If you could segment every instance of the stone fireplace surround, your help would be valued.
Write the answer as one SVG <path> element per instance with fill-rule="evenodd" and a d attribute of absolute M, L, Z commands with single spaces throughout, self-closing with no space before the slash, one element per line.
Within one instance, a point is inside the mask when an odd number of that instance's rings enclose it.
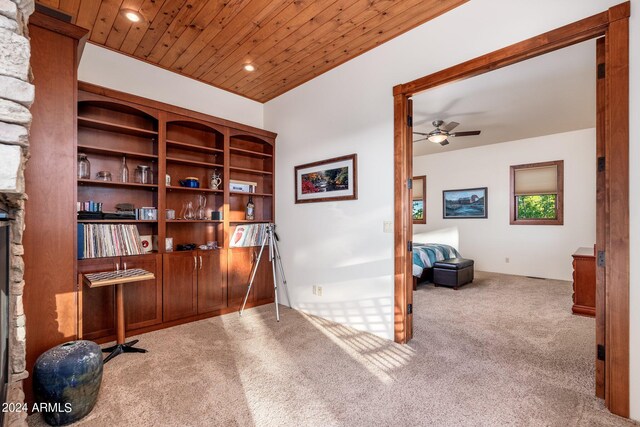
<path fill-rule="evenodd" d="M 30 70 L 30 47 L 27 24 L 29 16 L 34 12 L 35 0 L 0 0 L 0 209 L 8 211 L 13 219 L 11 227 L 10 298 L 9 390 L 7 400 L 15 403 L 24 402 L 22 380 L 28 376 L 25 359 L 25 319 L 22 302 L 22 296 L 25 283 L 23 279 L 24 271 L 22 236 L 24 228 L 25 204 L 28 189 L 25 190 L 24 171 L 29 155 L 29 145 L 28 140 L 31 115 L 29 108 L 33 102 L 35 93 Z M 26 412 L 5 413 L 6 426 L 26 426 Z"/>

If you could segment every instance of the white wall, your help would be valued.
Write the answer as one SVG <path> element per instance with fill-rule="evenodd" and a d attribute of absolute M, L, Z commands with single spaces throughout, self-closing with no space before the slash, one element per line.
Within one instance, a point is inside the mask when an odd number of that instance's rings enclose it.
<path fill-rule="evenodd" d="M 392 256 L 393 235 L 382 233 L 382 221 L 393 219 L 393 130 L 392 87 L 600 12 L 621 0 L 564 1 L 487 0 L 469 2 L 458 8 L 336 68 L 265 104 L 265 127 L 279 133 L 277 145 L 277 195 L 276 204 L 283 257 L 294 304 L 305 310 L 392 338 L 393 265 Z M 639 133 L 640 94 L 637 80 L 640 18 L 640 0 L 631 0 L 633 13 L 631 21 L 631 195 L 631 305 L 631 415 L 640 420 L 640 268 L 634 261 L 640 254 L 639 222 L 640 206 L 640 168 L 637 160 L 640 156 Z M 294 205 L 293 169 L 294 165 L 354 152 L 359 156 L 359 197 L 358 201 Z M 324 285 L 324 296 L 312 296 L 311 286 L 319 283 Z"/>
<path fill-rule="evenodd" d="M 263 104 L 214 87 L 163 69 L 87 42 L 82 56 L 78 72 L 78 80 L 174 105 L 259 128 L 263 128 Z"/>
<path fill-rule="evenodd" d="M 414 225 L 414 233 L 431 232 L 449 228 L 457 229 L 459 237 L 459 250 L 464 257 L 474 259 L 476 270 L 564 280 L 572 280 L 571 254 L 580 246 L 592 247 L 595 242 L 595 207 L 596 195 L 595 148 L 595 129 L 583 130 L 447 152 L 414 158 L 414 176 L 427 175 L 427 225 Z M 510 166 L 521 164 L 564 159 L 564 226 L 509 225 Z M 442 190 L 488 187 L 488 219 L 442 219 Z M 508 256 L 509 264 L 504 261 Z"/>

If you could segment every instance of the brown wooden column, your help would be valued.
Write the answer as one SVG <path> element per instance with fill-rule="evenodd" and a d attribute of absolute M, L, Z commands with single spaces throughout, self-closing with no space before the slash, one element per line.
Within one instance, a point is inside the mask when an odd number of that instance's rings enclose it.
<path fill-rule="evenodd" d="M 608 237 L 606 243 L 606 293 L 607 297 L 606 316 L 606 391 L 607 405 L 612 413 L 629 418 L 629 223 L 629 72 L 628 68 L 629 44 L 629 23 L 630 7 L 629 2 L 609 9 L 609 27 L 606 34 L 606 77 L 607 107 L 606 170 Z"/>
<path fill-rule="evenodd" d="M 31 108 L 33 121 L 30 131 L 30 158 L 26 166 L 25 176 L 26 190 L 29 198 L 26 203 L 25 230 L 23 239 L 25 267 L 24 309 L 26 317 L 26 369 L 31 372 L 38 356 L 52 347 L 77 338 L 76 271 L 76 232 L 74 219 L 76 215 L 76 95 L 77 91 L 76 72 L 79 40 L 86 36 L 87 30 L 36 12 L 30 18 L 29 29 L 32 53 L 31 64 L 36 90 L 35 102 Z M 27 402 L 33 402 L 30 376 L 25 380 L 24 387 Z"/>

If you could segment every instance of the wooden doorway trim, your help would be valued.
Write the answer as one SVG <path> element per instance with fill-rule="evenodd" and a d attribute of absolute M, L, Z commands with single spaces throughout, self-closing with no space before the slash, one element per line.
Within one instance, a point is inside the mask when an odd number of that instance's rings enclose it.
<path fill-rule="evenodd" d="M 394 260 L 394 340 L 403 344 L 411 338 L 412 322 L 410 306 L 412 302 L 412 261 L 409 250 L 412 237 L 409 181 L 413 175 L 411 134 L 410 99 L 414 95 L 440 85 L 469 78 L 588 40 L 605 36 L 605 76 L 606 95 L 605 104 L 605 201 L 606 211 L 604 228 L 606 257 L 605 266 L 606 291 L 605 310 L 606 373 L 605 380 L 605 402 L 610 411 L 625 418 L 629 416 L 629 163 L 628 61 L 630 2 L 624 2 L 603 12 L 424 77 L 394 87 L 394 205 Z"/>

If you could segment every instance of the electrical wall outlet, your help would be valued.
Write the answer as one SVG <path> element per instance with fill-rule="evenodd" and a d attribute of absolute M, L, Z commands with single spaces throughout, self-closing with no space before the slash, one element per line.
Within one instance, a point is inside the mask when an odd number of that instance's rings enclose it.
<path fill-rule="evenodd" d="M 314 284 L 312 289 L 313 295 L 317 295 L 317 288 L 319 288 L 315 285 Z"/>
<path fill-rule="evenodd" d="M 505 258 L 505 263 L 510 263 L 510 258 L 508 257 Z"/>
<path fill-rule="evenodd" d="M 383 232 L 386 233 L 393 233 L 393 222 L 391 221 L 383 221 Z"/>
<path fill-rule="evenodd" d="M 321 286 L 317 286 L 317 296 L 322 296 L 322 288 Z"/>

